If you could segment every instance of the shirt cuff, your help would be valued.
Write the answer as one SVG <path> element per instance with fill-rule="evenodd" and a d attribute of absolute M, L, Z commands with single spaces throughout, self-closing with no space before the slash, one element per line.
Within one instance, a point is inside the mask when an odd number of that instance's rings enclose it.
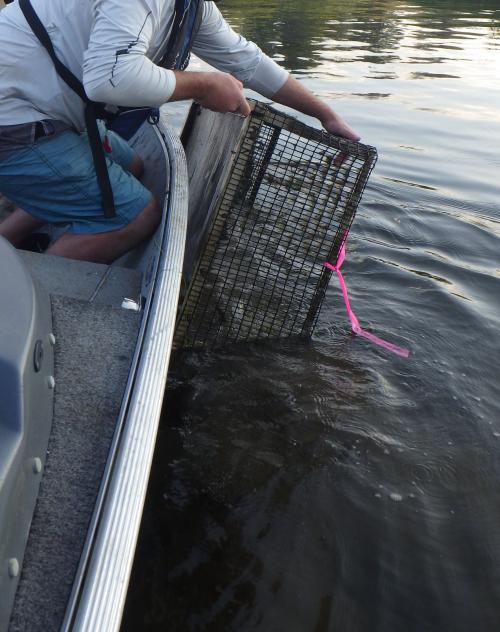
<path fill-rule="evenodd" d="M 251 79 L 245 82 L 245 87 L 252 89 L 267 98 L 272 98 L 285 83 L 288 78 L 289 73 L 266 55 L 262 54 L 261 58 Z"/>

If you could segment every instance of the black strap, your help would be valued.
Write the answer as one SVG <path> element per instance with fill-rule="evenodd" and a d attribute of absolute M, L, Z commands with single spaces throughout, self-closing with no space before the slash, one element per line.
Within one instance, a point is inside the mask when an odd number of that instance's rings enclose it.
<path fill-rule="evenodd" d="M 173 68 L 175 64 L 177 55 L 179 54 L 185 35 L 185 31 L 188 21 L 188 12 L 185 8 L 185 0 L 176 0 L 175 5 L 174 18 L 166 51 L 159 65 L 169 69 Z M 184 24 L 181 25 L 184 17 Z"/>
<path fill-rule="evenodd" d="M 191 0 L 186 7 L 186 0 L 176 0 L 174 18 L 166 51 L 158 64 L 164 68 L 171 69 L 184 70 L 189 60 L 189 53 L 186 59 L 178 59 L 183 52 L 186 41 L 186 36 L 189 28 L 192 27 L 190 38 L 191 42 L 195 36 L 201 23 L 203 12 L 203 0 Z M 196 13 L 193 24 L 192 20 L 192 10 L 195 7 Z M 190 42 L 187 49 L 190 48 Z"/>
<path fill-rule="evenodd" d="M 104 150 L 97 123 L 97 119 L 95 111 L 96 104 L 92 101 L 88 101 L 85 107 L 85 122 L 97 178 L 101 194 L 101 200 L 105 218 L 113 217 L 116 215 L 114 202 L 114 198 L 105 157 Z"/>
<path fill-rule="evenodd" d="M 97 178 L 100 189 L 104 214 L 106 218 L 115 216 L 115 210 L 113 194 L 109 178 L 104 151 L 97 124 L 96 109 L 98 105 L 87 97 L 84 87 L 80 80 L 58 59 L 49 35 L 32 6 L 30 0 L 19 0 L 19 5 L 30 27 L 51 58 L 57 72 L 63 80 L 85 103 L 85 121 Z"/>

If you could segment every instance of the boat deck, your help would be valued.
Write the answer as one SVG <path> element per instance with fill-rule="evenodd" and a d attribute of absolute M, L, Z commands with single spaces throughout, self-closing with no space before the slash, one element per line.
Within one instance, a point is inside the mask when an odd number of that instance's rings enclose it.
<path fill-rule="evenodd" d="M 53 311 L 53 322 L 56 339 L 55 370 L 56 383 L 53 426 L 49 442 L 47 459 L 23 564 L 21 576 L 8 632 L 33 631 L 57 631 L 61 625 L 91 518 L 127 380 L 142 315 L 121 308 L 123 297 L 138 298 L 142 274 L 132 269 L 81 262 L 27 252 L 22 252 L 23 257 L 33 275 L 50 293 Z"/>

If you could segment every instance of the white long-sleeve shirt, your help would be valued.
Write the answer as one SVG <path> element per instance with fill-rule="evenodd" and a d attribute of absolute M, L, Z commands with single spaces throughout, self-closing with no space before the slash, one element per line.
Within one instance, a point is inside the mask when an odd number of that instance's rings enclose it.
<path fill-rule="evenodd" d="M 82 81 L 89 98 L 112 105 L 157 107 L 168 101 L 175 88 L 175 73 L 154 64 L 164 51 L 172 25 L 175 0 L 32 0 L 33 7 L 47 29 L 59 59 Z M 48 118 L 61 120 L 80 130 L 84 129 L 83 102 L 57 74 L 51 60 L 30 29 L 17 3 L 12 3 L 0 12 L 0 125 L 10 125 L 35 121 Z M 202 23 L 193 43 L 193 53 L 219 70 L 233 74 L 246 86 L 266 96 L 272 96 L 286 81 L 288 74 L 255 45 L 233 31 L 225 21 L 213 2 L 204 2 Z"/>

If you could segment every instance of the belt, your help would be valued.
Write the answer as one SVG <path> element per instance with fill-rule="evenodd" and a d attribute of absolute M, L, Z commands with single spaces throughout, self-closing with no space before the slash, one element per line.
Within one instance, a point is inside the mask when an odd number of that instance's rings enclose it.
<path fill-rule="evenodd" d="M 41 121 L 38 121 L 34 123 L 33 137 L 33 141 L 35 142 L 39 139 L 46 136 L 53 134 L 53 129 L 49 132 L 47 128 L 48 126 L 44 125 Z"/>
<path fill-rule="evenodd" d="M 32 135 L 33 142 L 35 142 L 41 138 L 51 136 L 71 128 L 69 125 L 61 121 L 57 120 L 47 120 L 37 121 L 31 125 L 33 125 Z"/>
<path fill-rule="evenodd" d="M 58 120 L 46 119 L 42 121 L 2 126 L 0 124 L 0 158 L 4 158 L 12 152 L 31 144 L 44 137 L 52 136 L 71 128 L 68 124 Z"/>

